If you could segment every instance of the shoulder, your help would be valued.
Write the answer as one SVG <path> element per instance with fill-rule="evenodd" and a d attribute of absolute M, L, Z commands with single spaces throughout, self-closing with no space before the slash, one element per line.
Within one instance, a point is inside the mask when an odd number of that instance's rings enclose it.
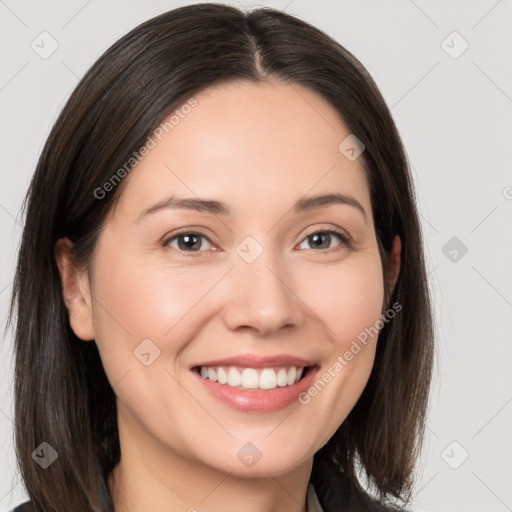
<path fill-rule="evenodd" d="M 12 512 L 33 512 L 33 509 L 31 501 L 28 501 L 21 504 L 12 510 Z"/>
<path fill-rule="evenodd" d="M 320 507 L 320 512 L 413 512 L 410 510 L 380 501 L 370 495 L 360 486 L 351 482 L 346 477 L 338 475 L 326 485 L 326 482 L 318 482 L 318 491 L 315 485 L 315 490 L 319 499 Z"/>
<path fill-rule="evenodd" d="M 394 506 L 380 502 L 371 497 L 367 494 L 362 492 L 355 492 L 351 495 L 350 506 L 349 511 L 360 512 L 413 512 L 410 510 Z"/>

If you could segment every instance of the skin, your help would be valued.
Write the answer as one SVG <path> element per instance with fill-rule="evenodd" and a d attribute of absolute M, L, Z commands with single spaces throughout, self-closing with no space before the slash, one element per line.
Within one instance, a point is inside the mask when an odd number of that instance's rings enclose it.
<path fill-rule="evenodd" d="M 194 363 L 247 353 L 263 355 L 290 354 L 319 362 L 319 376 L 347 351 L 356 336 L 379 320 L 384 301 L 383 274 L 375 234 L 369 191 L 361 160 L 349 161 L 337 148 L 350 132 L 327 102 L 308 89 L 279 82 L 252 84 L 240 82 L 211 88 L 195 96 L 199 104 L 169 132 L 131 172 L 115 209 L 111 211 L 97 244 L 88 273 L 74 268 L 69 259 L 70 240 L 60 239 L 55 249 L 72 328 L 81 340 L 95 340 L 108 378 L 116 393 L 122 460 L 108 480 L 116 511 L 305 512 L 306 495 L 314 454 L 328 441 L 356 403 L 367 382 L 374 361 L 376 338 L 369 338 L 368 344 L 306 406 L 297 402 L 282 410 L 266 413 L 239 412 L 211 396 L 189 369 Z M 161 210 L 136 223 L 137 216 L 147 207 L 173 194 L 226 201 L 233 213 L 232 217 L 187 210 Z M 351 195 L 365 208 L 367 219 L 353 206 L 336 204 L 297 214 L 291 208 L 300 197 L 335 192 Z M 179 239 L 163 243 L 183 227 L 202 234 L 200 251 L 180 250 Z M 133 356 L 137 345 L 149 337 L 161 353 L 148 367 Z M 249 235 L 263 247 L 263 253 L 250 264 L 236 253 L 236 248 Z M 350 246 L 334 235 L 319 249 L 307 238 L 310 234 L 335 228 L 350 236 Z M 263 454 L 260 460 L 250 468 L 242 464 L 236 453 L 249 441 Z M 395 237 L 389 270 L 391 285 L 396 281 L 400 264 L 400 239 Z"/>

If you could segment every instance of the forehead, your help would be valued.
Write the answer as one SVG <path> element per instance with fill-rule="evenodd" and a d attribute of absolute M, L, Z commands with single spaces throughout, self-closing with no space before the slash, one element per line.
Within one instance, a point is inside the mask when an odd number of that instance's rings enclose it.
<path fill-rule="evenodd" d="M 158 137 L 152 135 L 153 147 L 129 173 L 126 185 L 116 207 L 116 215 L 123 215 L 133 218 L 150 204 L 171 194 L 219 199 L 227 202 L 234 214 L 241 214 L 250 207 L 252 215 L 279 204 L 281 210 L 304 195 L 332 192 L 346 193 L 357 197 L 367 211 L 372 212 L 362 158 L 350 162 L 339 150 L 338 145 L 351 134 L 333 107 L 319 95 L 302 86 L 282 82 L 260 83 L 236 82 L 212 87 L 194 96 L 195 104 L 193 108 L 176 108 L 167 117 Z"/>

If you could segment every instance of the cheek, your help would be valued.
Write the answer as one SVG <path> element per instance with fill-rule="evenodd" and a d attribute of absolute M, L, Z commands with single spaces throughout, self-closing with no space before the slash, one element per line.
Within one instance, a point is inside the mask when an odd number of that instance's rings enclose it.
<path fill-rule="evenodd" d="M 335 332 L 332 358 L 342 365 L 335 368 L 346 374 L 344 378 L 352 389 L 352 393 L 358 396 L 362 391 L 370 374 L 373 365 L 384 297 L 383 277 L 380 258 L 373 258 L 371 262 L 367 262 L 343 277 L 343 283 L 334 283 L 340 290 L 339 295 L 339 306 L 336 313 L 335 304 L 331 311 L 333 328 Z"/>
<path fill-rule="evenodd" d="M 297 294 L 313 309 L 315 313 L 325 324 L 326 334 L 330 339 L 332 343 L 331 347 L 337 351 L 344 351 L 359 334 L 375 324 L 380 318 L 384 297 L 383 278 L 380 259 L 377 255 L 369 256 L 345 262 L 339 265 L 325 268 L 310 274 L 308 279 L 301 281 L 302 290 Z"/>
<path fill-rule="evenodd" d="M 374 256 L 362 258 L 348 265 L 341 265 L 336 271 L 332 269 L 317 274 L 315 287 L 310 287 L 309 295 L 304 301 L 308 304 L 315 304 L 315 312 L 325 324 L 324 332 L 330 343 L 324 343 L 324 362 L 313 384 L 300 400 L 316 416 L 325 415 L 321 443 L 326 442 L 348 415 L 356 403 L 368 381 L 373 365 L 384 296 L 383 280 L 380 257 Z"/>
<path fill-rule="evenodd" d="M 116 332 L 125 338 L 128 333 L 132 340 L 164 336 L 190 311 L 196 306 L 215 280 L 212 272 L 200 274 L 202 279 L 198 279 L 199 274 L 191 270 L 162 269 L 157 266 L 131 265 L 129 260 L 116 266 L 106 265 L 98 270 L 97 296 L 101 298 L 102 306 L 96 311 L 100 332 Z"/>
<path fill-rule="evenodd" d="M 95 273 L 95 322 L 96 340 L 107 375 L 112 383 L 117 381 L 130 371 L 130 381 L 134 379 L 138 373 L 147 369 L 138 358 L 139 351 L 144 347 L 148 348 L 154 361 L 151 365 L 151 369 L 175 363 L 179 366 L 181 352 L 209 313 L 205 308 L 208 301 L 203 298 L 225 272 L 225 269 L 211 270 L 199 270 L 195 268 L 168 268 L 161 264 L 143 265 L 125 254 L 123 258 L 115 259 L 110 253 L 110 259 L 97 262 Z M 119 261 L 115 265 L 111 261 Z"/>

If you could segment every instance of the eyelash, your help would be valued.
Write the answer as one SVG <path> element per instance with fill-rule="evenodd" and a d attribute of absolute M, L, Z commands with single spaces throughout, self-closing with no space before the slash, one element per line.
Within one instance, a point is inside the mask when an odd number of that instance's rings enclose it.
<path fill-rule="evenodd" d="M 332 229 L 327 229 L 323 230 L 319 230 L 313 231 L 305 235 L 305 236 L 299 245 L 300 245 L 311 236 L 320 233 L 338 236 L 345 247 L 350 248 L 351 246 L 349 237 L 340 231 Z M 207 236 L 195 231 L 183 230 L 174 234 L 163 242 L 162 246 L 167 247 L 169 243 L 183 235 L 193 235 L 205 238 L 210 244 L 214 245 Z M 184 251 L 179 249 L 175 249 L 185 255 L 190 256 L 199 256 L 203 251 Z M 308 249 L 316 252 L 325 253 L 341 249 L 331 248 L 329 249 L 322 249 L 318 250 L 312 249 Z"/>

